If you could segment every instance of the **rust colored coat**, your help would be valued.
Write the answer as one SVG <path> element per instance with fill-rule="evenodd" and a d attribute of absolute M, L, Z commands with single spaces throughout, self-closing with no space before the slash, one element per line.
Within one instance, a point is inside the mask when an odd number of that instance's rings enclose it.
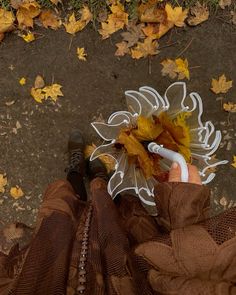
<path fill-rule="evenodd" d="M 208 219 L 209 189 L 204 186 L 185 183 L 162 183 L 156 189 L 156 203 L 159 213 L 157 218 L 149 216 L 141 205 L 138 198 L 128 195 L 123 195 L 115 205 L 106 190 L 106 183 L 100 178 L 91 181 L 91 201 L 87 203 L 80 201 L 67 181 L 61 180 L 50 185 L 47 190 L 39 213 L 37 225 L 32 236 L 32 230 L 21 224 L 10 225 L 2 230 L 0 237 L 0 294 L 45 295 L 78 294 L 76 290 L 78 283 L 78 263 L 81 250 L 81 242 L 88 206 L 92 201 L 93 211 L 89 233 L 89 245 L 86 266 L 86 291 L 82 294 L 91 295 L 145 295 L 152 294 L 211 295 L 236 294 L 236 208 L 231 209 L 217 217 Z"/>

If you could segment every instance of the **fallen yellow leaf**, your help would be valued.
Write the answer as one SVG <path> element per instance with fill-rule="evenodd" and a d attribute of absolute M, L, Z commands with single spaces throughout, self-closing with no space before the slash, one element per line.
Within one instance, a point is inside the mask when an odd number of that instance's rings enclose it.
<path fill-rule="evenodd" d="M 84 48 L 82 47 L 83 48 L 78 47 L 77 50 L 77 55 L 80 60 L 84 61 L 88 60 L 85 58 L 87 57 L 87 53 L 86 53 Z"/>
<path fill-rule="evenodd" d="M 7 178 L 5 174 L 0 174 L 0 193 L 4 193 L 5 191 L 5 187 L 7 184 Z"/>
<path fill-rule="evenodd" d="M 13 24 L 14 24 L 15 19 L 14 15 L 12 11 L 8 11 L 2 8 L 0 8 L 0 33 L 4 33 L 9 31 L 13 29 L 14 28 Z"/>
<path fill-rule="evenodd" d="M 228 91 L 232 86 L 233 81 L 232 80 L 226 81 L 226 77 L 223 73 L 219 78 L 219 80 L 215 79 L 212 79 L 212 86 L 211 90 L 216 94 L 223 93 L 227 93 Z"/>
<path fill-rule="evenodd" d="M 195 26 L 205 21 L 209 18 L 209 11 L 207 6 L 203 4 L 203 5 L 198 2 L 194 5 L 196 6 L 191 7 L 190 10 L 191 15 L 192 16 L 188 17 L 187 22 L 190 26 Z"/>
<path fill-rule="evenodd" d="M 188 63 L 187 59 L 184 60 L 180 58 L 176 59 L 175 62 L 177 67 L 177 71 L 179 74 L 178 79 L 184 79 L 185 77 L 189 80 L 190 79 L 190 75 L 188 67 Z"/>
<path fill-rule="evenodd" d="M 23 196 L 24 196 L 24 194 L 22 190 L 19 186 L 14 186 L 16 187 L 12 187 L 10 190 L 10 194 L 14 199 L 18 199 Z"/>
<path fill-rule="evenodd" d="M 26 78 L 22 77 L 19 81 L 19 84 L 22 86 L 26 84 Z"/>
<path fill-rule="evenodd" d="M 236 156 L 233 156 L 233 162 L 231 164 L 235 169 L 236 167 Z"/>
<path fill-rule="evenodd" d="M 228 112 L 235 113 L 236 113 L 236 104 L 231 102 L 227 102 L 229 103 L 224 103 L 223 105 L 223 109 Z"/>
<path fill-rule="evenodd" d="M 164 23 L 167 19 L 167 14 L 165 10 L 157 8 L 156 5 L 151 6 L 153 7 L 148 8 L 141 14 L 140 19 L 141 22 L 154 23 Z"/>
<path fill-rule="evenodd" d="M 110 156 L 106 155 L 102 155 L 98 157 L 103 163 L 106 167 L 108 173 L 109 173 L 115 170 L 115 163 L 116 165 L 115 159 Z M 93 145 L 88 145 L 85 147 L 84 154 L 85 158 L 88 159 L 96 148 L 97 148 L 95 144 L 91 144 Z"/>
<path fill-rule="evenodd" d="M 159 124 L 155 124 L 155 123 L 151 118 L 147 118 L 142 116 L 139 116 L 137 122 L 137 129 L 132 130 L 132 132 L 136 138 L 140 141 L 150 141 L 154 140 L 162 133 L 163 129 L 161 125 Z"/>
<path fill-rule="evenodd" d="M 21 35 L 21 36 L 24 40 L 25 41 L 28 43 L 29 43 L 35 40 L 35 37 L 33 33 L 29 32 L 25 35 L 26 34 Z"/>
<path fill-rule="evenodd" d="M 178 27 L 182 27 L 186 24 L 184 22 L 187 17 L 188 11 L 188 9 L 183 10 L 182 7 L 177 7 L 171 8 L 173 7 L 169 4 L 167 4 L 166 3 L 165 10 L 167 14 L 167 20 L 172 23 L 176 26 Z"/>
<path fill-rule="evenodd" d="M 54 101 L 56 102 L 58 98 L 58 96 L 63 96 L 63 94 L 60 89 L 61 89 L 62 86 L 58 84 L 52 84 L 52 85 L 44 87 L 41 91 L 45 93 L 45 97 L 46 99 L 50 98 Z"/>
<path fill-rule="evenodd" d="M 131 48 L 131 54 L 132 58 L 136 59 L 140 59 L 140 58 L 149 56 L 150 55 L 155 55 L 159 53 L 158 49 L 158 43 L 157 41 L 152 39 L 152 38 L 147 37 L 144 41 L 145 42 L 138 42 L 136 48 L 135 46 L 132 50 Z"/>
<path fill-rule="evenodd" d="M 62 23 L 58 16 L 51 10 L 45 10 L 41 12 L 40 17 L 39 17 L 44 27 L 47 28 L 49 27 L 55 30 L 59 28 L 60 27 Z"/>
<path fill-rule="evenodd" d="M 42 100 L 45 99 L 45 95 L 42 91 L 42 89 L 38 88 L 40 89 L 37 89 L 33 87 L 31 89 L 31 96 L 34 98 L 36 102 L 41 103 L 42 103 Z"/>
<path fill-rule="evenodd" d="M 102 28 L 98 32 L 102 35 L 102 39 L 106 39 L 106 38 L 110 37 L 110 35 L 121 29 L 123 29 L 125 25 L 128 25 L 128 14 L 125 12 L 124 7 L 118 0 L 116 4 L 111 5 L 110 10 L 111 10 L 111 14 L 109 14 L 107 19 L 106 22 L 102 22 L 101 24 Z"/>
<path fill-rule="evenodd" d="M 17 11 L 16 16 L 20 27 L 24 26 L 29 27 L 33 27 L 33 19 L 39 15 L 40 13 L 40 6 L 36 1 L 32 0 L 24 0 L 20 5 Z"/>

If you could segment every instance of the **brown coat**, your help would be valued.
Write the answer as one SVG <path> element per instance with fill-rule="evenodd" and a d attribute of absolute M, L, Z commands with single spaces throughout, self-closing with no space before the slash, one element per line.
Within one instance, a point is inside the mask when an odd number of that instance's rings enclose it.
<path fill-rule="evenodd" d="M 9 226 L 3 230 L 0 236 L 0 248 L 4 253 L 0 254 L 0 294 L 41 295 L 77 294 L 79 259 L 81 253 L 82 237 L 90 204 L 93 208 L 89 232 L 88 249 L 86 265 L 86 288 L 83 294 L 90 295 L 122 295 L 175 294 L 190 295 L 236 294 L 236 208 L 232 209 L 216 217 L 208 219 L 209 192 L 208 187 L 185 183 L 162 183 L 156 189 L 156 202 L 159 213 L 157 218 L 149 216 L 141 205 L 138 198 L 128 195 L 122 196 L 115 205 L 106 190 L 106 183 L 100 179 L 95 179 L 91 184 L 91 201 L 87 203 L 80 201 L 67 181 L 61 180 L 50 185 L 47 190 L 39 213 L 37 226 L 29 244 L 25 245 L 32 233 L 31 229 L 21 224 Z M 15 241 L 19 242 L 17 247 L 13 245 Z"/>

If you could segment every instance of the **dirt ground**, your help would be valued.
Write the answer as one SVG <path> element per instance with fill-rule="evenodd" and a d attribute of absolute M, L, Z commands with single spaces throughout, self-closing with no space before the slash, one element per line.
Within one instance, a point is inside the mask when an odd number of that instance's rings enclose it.
<path fill-rule="evenodd" d="M 236 82 L 236 28 L 218 18 L 213 19 L 194 28 L 177 29 L 168 34 L 160 42 L 161 53 L 149 61 L 147 59 L 135 61 L 128 57 L 118 58 L 114 56 L 115 48 L 114 44 L 120 40 L 119 33 L 106 41 L 102 41 L 98 34 L 91 28 L 86 29 L 71 40 L 71 36 L 67 34 L 62 30 L 56 31 L 38 29 L 38 40 L 28 44 L 16 35 L 12 33 L 4 39 L 0 46 L 0 173 L 7 173 L 8 185 L 5 193 L 0 196 L 0 219 L 2 224 L 17 220 L 30 225 L 34 224 L 38 209 L 45 189 L 48 184 L 56 179 L 65 177 L 64 169 L 67 162 L 66 146 L 70 129 L 79 128 L 83 131 L 87 143 L 96 142 L 97 136 L 89 124 L 100 116 L 106 119 L 109 114 L 117 110 L 125 109 L 124 91 L 130 89 L 137 89 L 141 86 L 148 85 L 157 89 L 160 93 L 164 93 L 167 86 L 173 81 L 166 77 L 161 77 L 161 67 L 160 62 L 165 58 L 175 58 L 179 55 L 188 59 L 190 68 L 191 79 L 187 83 L 188 91 L 197 91 L 202 97 L 205 111 L 204 112 L 205 119 L 212 120 L 216 127 L 223 132 L 223 139 L 221 147 L 217 153 L 218 158 L 232 161 L 232 157 L 235 153 L 236 113 L 230 116 L 222 110 L 222 101 L 209 90 L 212 77 L 218 78 L 223 72 L 229 78 Z M 219 168 L 215 179 L 211 184 L 214 195 L 213 204 L 217 212 L 236 203 L 235 189 L 236 177 L 236 170 L 229 164 Z M 49 102 L 41 104 L 36 103 L 30 95 L 30 89 L 33 85 L 35 78 L 40 73 L 48 85 L 53 81 L 62 85 L 62 90 L 64 94 L 55 105 Z M 16 201 L 9 194 L 10 186 L 20 185 L 25 193 L 25 196 Z M 80 62 L 76 56 L 76 47 L 85 47 L 88 54 L 88 62 Z M 236 102 L 236 87 L 234 87 L 223 97 L 223 102 L 231 101 Z M 22 77 L 26 77 L 27 81 L 26 86 L 21 86 L 17 81 Z M 18 120 L 22 128 L 18 129 L 16 134 L 12 132 Z M 11 106 L 7 106 L 6 102 L 15 101 Z M 224 196 L 227 202 L 218 202 Z"/>

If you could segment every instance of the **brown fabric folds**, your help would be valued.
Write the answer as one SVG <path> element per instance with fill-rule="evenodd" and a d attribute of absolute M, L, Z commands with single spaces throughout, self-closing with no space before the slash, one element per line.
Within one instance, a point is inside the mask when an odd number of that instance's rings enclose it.
<path fill-rule="evenodd" d="M 169 230 L 178 228 L 197 223 L 209 217 L 209 210 L 210 190 L 205 186 L 187 183 L 166 182 L 168 183 L 163 183 L 157 186 L 155 190 L 155 199 L 159 215 L 158 222 L 162 225 Z"/>
<path fill-rule="evenodd" d="M 208 218 L 209 190 L 205 187 L 191 184 L 175 183 L 163 183 L 156 188 L 157 195 L 155 199 L 160 215 L 156 218 L 149 216 L 136 197 L 128 195 L 122 195 L 116 205 L 107 192 L 107 185 L 104 180 L 97 178 L 91 182 L 91 201 L 93 210 L 89 233 L 89 244 L 86 265 L 86 272 L 85 295 L 154 295 L 161 294 L 202 295 L 236 295 L 236 207 L 216 217 Z M 47 188 L 39 214 L 37 226 L 32 237 L 32 230 L 18 225 L 5 227 L 11 232 L 6 241 L 6 235 L 0 238 L 0 295 L 16 294 L 23 295 L 73 295 L 77 294 L 79 262 L 82 243 L 83 232 L 89 204 L 82 201 L 76 196 L 70 184 L 66 181 L 57 181 Z M 32 238 L 28 244 L 20 242 L 24 232 L 30 234 Z M 3 253 L 3 245 L 8 246 L 8 250 Z"/>

